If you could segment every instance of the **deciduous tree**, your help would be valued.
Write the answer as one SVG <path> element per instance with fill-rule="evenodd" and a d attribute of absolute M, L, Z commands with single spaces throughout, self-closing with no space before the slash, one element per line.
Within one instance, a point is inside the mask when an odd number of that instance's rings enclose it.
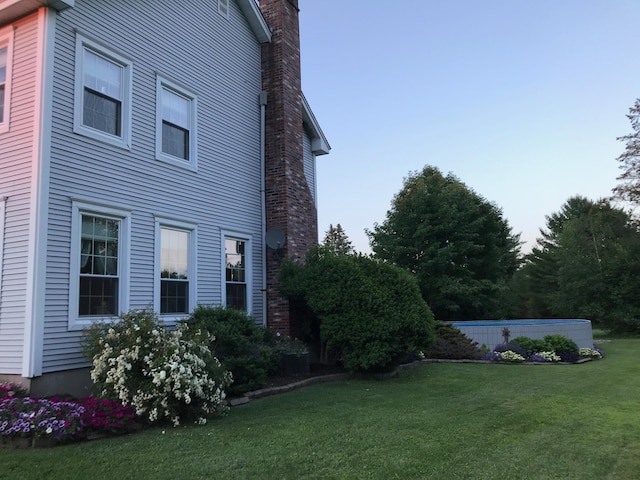
<path fill-rule="evenodd" d="M 500 316 L 500 292 L 518 267 L 519 236 L 513 234 L 500 209 L 469 188 L 452 174 L 445 176 L 435 167 L 427 166 L 420 172 L 414 172 L 405 179 L 403 188 L 393 199 L 391 208 L 387 213 L 385 221 L 367 232 L 375 256 L 406 269 L 417 278 L 423 297 L 439 320 L 461 320 L 490 318 Z"/>

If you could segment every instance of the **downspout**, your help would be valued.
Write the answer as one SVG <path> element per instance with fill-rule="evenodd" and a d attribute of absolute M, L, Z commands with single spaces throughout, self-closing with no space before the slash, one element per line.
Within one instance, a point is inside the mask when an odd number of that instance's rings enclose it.
<path fill-rule="evenodd" d="M 261 229 L 262 269 L 262 285 L 261 289 L 262 295 L 262 305 L 263 309 L 262 316 L 262 322 L 265 327 L 267 326 L 267 259 L 266 230 L 266 211 L 265 158 L 265 114 L 267 102 L 267 91 L 261 91 L 259 95 L 260 113 L 260 186 L 261 190 L 260 194 L 261 200 Z"/>

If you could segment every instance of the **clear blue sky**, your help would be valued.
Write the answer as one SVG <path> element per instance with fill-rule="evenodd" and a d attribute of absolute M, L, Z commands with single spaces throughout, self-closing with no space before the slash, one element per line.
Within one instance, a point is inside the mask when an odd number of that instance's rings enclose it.
<path fill-rule="evenodd" d="M 393 196 L 401 189 L 404 176 L 429 164 L 437 167 L 445 174 L 451 172 L 480 195 L 499 206 L 515 233 L 520 233 L 530 249 L 545 223 L 545 216 L 557 211 L 569 197 L 579 194 L 594 200 L 609 195 L 619 173 L 617 158 L 625 146 L 615 138 L 632 132 L 626 113 L 640 95 L 640 0 L 300 0 L 303 90 L 333 149 L 329 155 L 317 158 L 320 241 L 330 224 L 340 223 L 358 251 L 371 251 L 364 230 L 384 221 Z"/>

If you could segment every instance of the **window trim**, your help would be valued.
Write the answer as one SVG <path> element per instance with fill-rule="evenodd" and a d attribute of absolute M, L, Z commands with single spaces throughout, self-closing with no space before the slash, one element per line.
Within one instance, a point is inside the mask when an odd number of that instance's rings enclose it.
<path fill-rule="evenodd" d="M 13 76 L 12 72 L 13 68 L 13 54 L 14 32 L 13 28 L 11 26 L 6 28 L 0 29 L 0 48 L 7 48 L 6 70 L 6 74 L 4 98 L 4 103 L 3 120 L 0 124 L 0 133 L 5 133 L 9 131 L 10 125 L 11 100 L 12 80 Z"/>
<path fill-rule="evenodd" d="M 80 261 L 82 222 L 82 215 L 91 215 L 113 219 L 120 220 L 118 252 L 118 261 L 119 265 L 118 274 L 119 283 L 118 292 L 118 314 L 129 310 L 130 257 L 131 219 L 131 211 L 119 208 L 87 202 L 73 200 L 72 207 L 70 265 L 68 330 L 81 330 L 97 320 L 112 320 L 118 317 L 113 315 L 99 316 L 80 316 L 78 312 L 80 277 Z"/>
<path fill-rule="evenodd" d="M 132 99 L 132 79 L 133 61 L 96 41 L 90 39 L 78 33 L 76 39 L 75 64 L 74 118 L 73 131 L 78 134 L 86 136 L 112 145 L 131 150 Z M 120 135 L 113 135 L 83 124 L 84 96 L 84 50 L 104 58 L 122 68 L 122 95 Z"/>
<path fill-rule="evenodd" d="M 222 305 L 227 307 L 226 288 L 227 284 L 226 277 L 226 255 L 225 240 L 237 240 L 245 242 L 245 258 L 246 268 L 245 273 L 246 283 L 246 296 L 247 314 L 252 316 L 253 310 L 253 272 L 252 249 L 252 235 L 239 232 L 228 230 L 222 230 L 221 233 L 221 293 Z"/>
<path fill-rule="evenodd" d="M 170 80 L 166 77 L 161 75 L 157 75 L 156 80 L 156 159 L 188 170 L 197 171 L 197 97 L 195 93 L 174 81 Z M 162 93 L 165 89 L 189 101 L 189 111 L 188 115 L 189 121 L 189 140 L 188 144 L 189 158 L 185 159 L 162 152 L 162 127 L 163 123 L 162 108 Z"/>
<path fill-rule="evenodd" d="M 178 320 L 185 318 L 196 306 L 197 296 L 197 225 L 194 223 L 186 222 L 166 217 L 159 216 L 155 216 L 154 259 L 154 290 L 153 301 L 154 311 L 158 313 L 159 318 L 166 323 L 174 323 Z M 174 313 L 160 314 L 161 280 L 161 228 L 166 228 L 189 232 L 188 271 L 188 281 L 189 285 L 188 306 L 189 312 L 183 313 Z"/>

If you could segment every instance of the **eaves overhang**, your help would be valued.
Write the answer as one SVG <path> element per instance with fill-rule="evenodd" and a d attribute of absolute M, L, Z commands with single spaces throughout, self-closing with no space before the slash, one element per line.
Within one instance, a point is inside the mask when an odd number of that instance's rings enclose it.
<path fill-rule="evenodd" d="M 64 10 L 68 8 L 72 8 L 75 4 L 75 0 L 0 0 L 0 26 L 7 24 L 32 12 L 35 11 L 44 6 L 50 7 L 58 11 Z"/>
<path fill-rule="evenodd" d="M 331 148 L 327 140 L 304 95 L 302 95 L 303 117 L 303 123 L 310 135 L 311 139 L 311 149 L 314 155 L 324 155 L 329 153 Z"/>
<path fill-rule="evenodd" d="M 260 43 L 267 43 L 271 41 L 271 31 L 255 0 L 237 0 L 238 5 L 244 15 L 257 38 Z"/>

